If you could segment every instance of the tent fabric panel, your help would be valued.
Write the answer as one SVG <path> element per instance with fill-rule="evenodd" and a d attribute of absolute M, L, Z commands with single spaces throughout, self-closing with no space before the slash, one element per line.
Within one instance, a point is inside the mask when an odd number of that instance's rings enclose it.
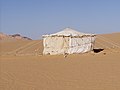
<path fill-rule="evenodd" d="M 64 37 L 66 38 L 60 37 L 48 37 L 44 38 L 44 49 L 43 54 L 52 54 L 50 55 L 58 54 L 62 54 L 67 53 L 69 45 L 69 38 L 67 37 L 68 38 Z"/>
<path fill-rule="evenodd" d="M 71 42 L 69 50 L 69 54 L 78 53 L 84 53 L 92 50 L 93 48 L 93 46 L 92 41 L 95 40 L 91 37 L 85 37 L 83 38 L 71 38 Z"/>

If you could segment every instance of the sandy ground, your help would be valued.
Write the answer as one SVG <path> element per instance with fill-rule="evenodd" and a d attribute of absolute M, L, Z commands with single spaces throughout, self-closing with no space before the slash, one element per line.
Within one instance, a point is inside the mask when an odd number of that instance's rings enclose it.
<path fill-rule="evenodd" d="M 102 42 L 98 37 L 97 41 L 103 44 L 101 45 L 96 42 L 95 48 L 96 47 L 104 48 L 105 50 L 99 53 L 94 53 L 78 54 L 68 55 L 65 59 L 63 55 L 49 56 L 43 56 L 42 53 L 43 47 L 42 45 L 42 41 L 38 40 L 34 41 L 1 41 L 0 44 L 0 90 L 120 90 L 120 50 L 117 46 L 119 46 L 120 42 L 120 33 L 113 33 L 115 34 L 103 35 L 105 38 L 109 38 L 109 40 L 114 41 L 114 45 L 116 43 L 117 45 L 116 47 L 111 45 L 106 42 Z"/>

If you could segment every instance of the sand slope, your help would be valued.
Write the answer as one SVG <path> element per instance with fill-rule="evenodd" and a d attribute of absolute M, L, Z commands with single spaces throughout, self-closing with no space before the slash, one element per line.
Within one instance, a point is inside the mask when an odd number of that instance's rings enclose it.
<path fill-rule="evenodd" d="M 116 47 L 115 48 L 117 47 L 118 49 L 118 45 L 120 48 L 120 33 L 114 33 L 112 34 L 107 34 L 97 35 L 96 40 L 95 47 L 99 47 L 102 48 L 100 47 L 106 48 Z"/>
<path fill-rule="evenodd" d="M 20 54 L 18 55 L 23 54 L 25 54 L 23 55 L 30 54 L 28 55 L 37 53 L 42 54 L 43 49 L 42 40 L 34 40 L 28 41 L 20 40 L 16 40 L 14 41 L 1 41 L 0 44 L 0 51 L 1 49 L 0 54 L 3 55 L 7 55 L 5 54 L 9 55 Z"/>
<path fill-rule="evenodd" d="M 0 54 L 1 52 L 0 61 L 0 90 L 120 90 L 120 49 L 116 47 L 109 49 L 105 47 L 104 46 L 108 43 L 99 41 L 105 45 L 101 46 L 99 46 L 101 45 L 96 43 L 96 47 L 105 48 L 104 52 L 97 53 L 75 54 L 77 55 L 68 55 L 67 58 L 64 58 L 63 55 L 49 56 L 42 56 L 41 54 L 43 49 L 42 42 L 41 40 L 37 40 L 35 41 L 17 41 L 7 42 L 9 41 L 4 42 L 0 42 Z M 113 33 L 115 34 L 103 35 L 104 37 L 108 37 L 112 40 L 118 44 L 120 44 L 120 33 Z"/>

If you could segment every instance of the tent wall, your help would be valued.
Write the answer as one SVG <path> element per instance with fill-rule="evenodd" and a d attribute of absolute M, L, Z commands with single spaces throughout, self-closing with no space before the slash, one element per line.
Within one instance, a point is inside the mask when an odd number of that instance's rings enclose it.
<path fill-rule="evenodd" d="M 79 53 L 84 53 L 92 50 L 94 45 L 93 46 L 94 42 L 94 39 L 95 41 L 94 37 L 84 37 L 80 38 L 71 38 L 69 46 L 70 47 L 68 51 L 70 53 L 68 54 Z"/>
<path fill-rule="evenodd" d="M 45 37 L 43 40 L 44 45 L 44 49 L 43 54 L 51 54 L 49 55 L 61 54 L 68 53 L 69 43 L 69 37 Z"/>
<path fill-rule="evenodd" d="M 46 37 L 43 39 L 44 49 L 43 54 L 47 55 L 46 54 L 54 55 L 58 54 L 62 54 L 69 53 L 67 54 L 79 53 L 83 53 L 88 52 L 92 50 L 94 45 L 95 37 L 90 37 L 92 36 L 86 37 L 80 37 L 82 38 L 78 37 L 62 37 L 64 36 L 59 37 L 55 36 L 55 37 L 50 36 L 52 37 Z"/>

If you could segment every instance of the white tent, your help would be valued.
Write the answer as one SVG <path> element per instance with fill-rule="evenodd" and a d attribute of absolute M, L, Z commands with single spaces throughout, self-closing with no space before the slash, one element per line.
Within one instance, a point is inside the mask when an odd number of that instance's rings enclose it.
<path fill-rule="evenodd" d="M 48 54 L 52 55 L 61 54 L 68 54 L 79 53 L 83 53 L 88 52 L 92 50 L 93 50 L 95 39 L 95 35 L 93 34 L 87 34 L 76 31 L 70 28 L 68 28 L 64 29 L 64 30 L 54 34 L 47 35 L 43 35 L 43 43 L 44 47 L 43 54 L 47 55 Z"/>

